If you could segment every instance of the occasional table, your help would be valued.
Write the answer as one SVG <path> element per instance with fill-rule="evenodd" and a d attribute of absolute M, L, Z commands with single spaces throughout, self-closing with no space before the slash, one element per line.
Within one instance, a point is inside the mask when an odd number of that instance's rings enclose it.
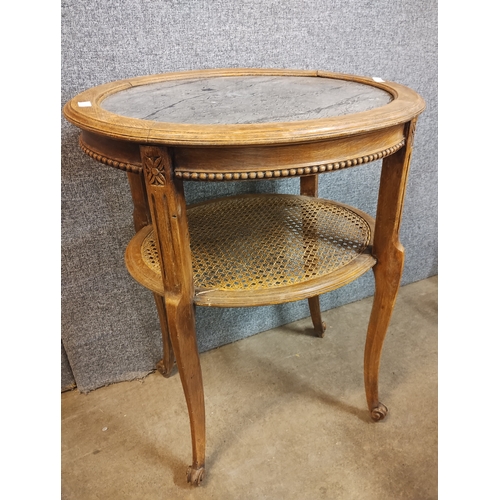
<path fill-rule="evenodd" d="M 194 306 L 230 307 L 259 306 L 307 299 L 316 335 L 322 338 L 326 327 L 321 318 L 319 296 L 349 283 L 373 268 L 375 279 L 375 295 L 367 332 L 364 362 L 365 389 L 369 413 L 375 422 L 386 417 L 387 409 L 378 399 L 378 375 L 381 350 L 397 295 L 403 269 L 404 251 L 398 237 L 416 122 L 425 107 L 423 99 L 410 88 L 380 79 L 316 71 L 261 69 L 228 69 L 171 73 L 128 79 L 94 87 L 73 98 L 64 107 L 65 118 L 81 129 L 80 148 L 95 160 L 127 172 L 133 200 L 136 233 L 125 251 L 125 261 L 131 276 L 153 292 L 159 315 L 163 339 L 163 358 L 157 368 L 168 377 L 175 359 L 186 398 L 191 426 L 193 462 L 188 469 L 188 481 L 196 486 L 202 481 L 205 468 L 205 415 L 203 387 L 195 329 Z M 383 159 L 376 218 L 352 207 L 318 197 L 318 176 Z M 256 194 L 225 197 L 189 206 L 185 205 L 183 182 L 219 182 L 274 179 L 300 177 L 300 195 Z"/>

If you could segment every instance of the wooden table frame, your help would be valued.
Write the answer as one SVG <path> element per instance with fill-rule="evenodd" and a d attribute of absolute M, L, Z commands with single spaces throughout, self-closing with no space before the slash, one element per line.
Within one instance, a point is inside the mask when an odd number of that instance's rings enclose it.
<path fill-rule="evenodd" d="M 395 83 L 375 82 L 371 79 L 324 72 L 245 69 L 241 70 L 211 70 L 142 77 L 100 86 L 85 92 L 68 102 L 64 110 L 67 119 L 82 129 L 80 145 L 84 152 L 100 162 L 127 171 L 134 207 L 134 221 L 136 232 L 152 224 L 158 238 L 162 280 L 164 293 L 154 292 L 163 338 L 163 358 L 157 366 L 163 375 L 169 376 L 176 361 L 187 403 L 191 427 L 193 462 L 188 471 L 188 481 L 197 486 L 203 478 L 205 465 L 205 413 L 202 377 L 196 339 L 194 304 L 207 305 L 194 289 L 186 203 L 183 181 L 218 181 L 278 178 L 300 176 L 300 195 L 318 197 L 318 174 L 383 159 L 372 249 L 375 295 L 367 332 L 364 362 L 364 375 L 367 404 L 372 419 L 378 421 L 386 417 L 387 409 L 378 399 L 378 378 L 381 351 L 396 299 L 403 270 L 404 250 L 399 240 L 399 232 L 417 117 L 425 108 L 424 100 L 413 91 Z M 368 112 L 320 120 L 282 124 L 222 125 L 216 126 L 157 124 L 117 117 L 99 108 L 100 102 L 110 93 L 133 86 L 168 79 L 246 75 L 275 75 L 312 76 L 356 81 L 381 88 L 392 94 L 393 100 L 387 105 Z M 307 298 L 315 331 L 320 338 L 324 335 L 325 325 L 321 319 L 319 295 L 353 280 L 367 269 L 354 269 L 349 277 L 334 283 L 324 281 L 310 288 L 303 288 L 293 296 L 268 295 L 257 300 L 246 297 L 244 306 L 270 304 Z M 90 109 L 79 107 L 77 102 L 92 102 Z"/>

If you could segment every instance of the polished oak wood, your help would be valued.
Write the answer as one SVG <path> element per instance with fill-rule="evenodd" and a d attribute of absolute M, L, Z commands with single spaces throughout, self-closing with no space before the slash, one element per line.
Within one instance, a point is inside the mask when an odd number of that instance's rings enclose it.
<path fill-rule="evenodd" d="M 141 152 L 145 173 L 146 185 L 153 224 L 159 245 L 159 256 L 161 264 L 163 288 L 163 297 L 169 334 L 187 403 L 191 427 L 193 458 L 193 463 L 189 470 L 189 481 L 197 484 L 202 481 L 205 462 L 205 413 L 202 376 L 196 340 L 194 306 L 194 291 L 186 205 L 182 181 L 175 178 L 172 160 L 168 149 L 163 147 L 141 146 Z"/>
<path fill-rule="evenodd" d="M 133 78 L 98 86 L 81 93 L 65 105 L 64 112 L 67 119 L 83 130 L 126 142 L 195 146 L 262 145 L 290 144 L 328 140 L 333 138 L 348 137 L 380 130 L 405 123 L 422 112 L 425 106 L 423 99 L 411 89 L 393 82 L 377 82 L 370 78 L 319 71 L 244 69 L 224 69 L 173 73 Z M 384 90 L 392 95 L 392 101 L 381 107 L 348 115 L 310 120 L 287 122 L 285 127 L 281 122 L 246 124 L 191 124 L 160 122 L 132 118 L 112 113 L 101 108 L 100 103 L 108 96 L 135 86 L 140 86 L 168 80 L 180 80 L 226 76 L 244 76 L 265 75 L 328 78 L 334 80 L 351 81 L 364 84 Z M 90 106 L 82 106 L 77 103 L 90 103 Z"/>
<path fill-rule="evenodd" d="M 425 103 L 417 93 L 403 85 L 371 78 L 329 72 L 248 68 L 190 71 L 132 78 L 102 85 L 81 93 L 64 106 L 64 116 L 81 130 L 80 148 L 98 162 L 127 172 L 134 205 L 134 223 L 137 232 L 126 250 L 126 265 L 134 277 L 153 292 L 159 314 L 164 346 L 163 359 L 158 368 L 166 375 L 171 373 L 175 357 L 188 408 L 191 427 L 193 462 L 188 471 L 188 481 L 196 486 L 202 482 L 205 469 L 205 415 L 202 377 L 196 341 L 194 306 L 238 307 L 271 304 L 307 299 L 316 336 L 323 337 L 326 327 L 321 318 L 319 295 L 351 282 L 373 267 L 376 289 L 366 340 L 364 370 L 366 397 L 371 418 L 377 422 L 387 415 L 387 407 L 378 400 L 378 377 L 382 347 L 396 299 L 404 264 L 404 250 L 398 238 L 417 117 L 424 111 Z M 183 182 L 219 182 L 300 177 L 300 196 L 317 201 L 319 176 L 377 160 L 383 160 L 376 219 L 348 206 L 368 224 L 371 237 L 366 250 L 336 271 L 299 283 L 253 290 L 199 289 L 194 284 L 188 212 L 184 197 Z M 155 236 L 160 271 L 156 273 L 145 264 L 141 246 L 153 228 Z M 304 214 L 301 226 L 305 238 L 313 242 L 319 227 L 319 219 Z M 304 259 L 304 266 L 316 265 L 314 254 Z"/>

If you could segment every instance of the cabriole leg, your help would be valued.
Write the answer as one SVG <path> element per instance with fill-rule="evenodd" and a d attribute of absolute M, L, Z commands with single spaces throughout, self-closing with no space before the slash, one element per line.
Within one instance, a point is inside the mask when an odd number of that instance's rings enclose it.
<path fill-rule="evenodd" d="M 399 232 L 414 135 L 416 119 L 406 125 L 406 135 L 407 139 L 405 147 L 383 161 L 380 183 L 373 248 L 373 255 L 377 258 L 377 263 L 373 269 L 375 280 L 375 294 L 366 339 L 364 361 L 364 374 L 367 403 L 372 419 L 376 421 L 382 420 L 387 414 L 387 407 L 379 401 L 378 388 L 379 367 L 383 343 L 389 324 L 398 292 L 404 264 L 404 249 L 399 240 Z"/>
<path fill-rule="evenodd" d="M 151 146 L 141 146 L 141 154 L 152 221 L 156 234 L 162 279 L 165 293 L 163 298 L 167 325 L 185 396 L 190 420 L 193 461 L 188 470 L 187 481 L 194 485 L 199 485 L 203 478 L 205 461 L 205 413 L 202 377 L 196 338 L 194 304 L 194 288 L 186 206 L 182 181 L 174 176 L 172 160 L 168 148 Z"/>
<path fill-rule="evenodd" d="M 196 341 L 194 309 L 192 302 L 183 305 L 167 302 L 167 317 L 173 348 L 177 361 L 177 365 L 187 404 L 191 428 L 193 461 L 187 472 L 187 481 L 197 487 L 203 479 L 205 463 L 205 444 L 206 440 L 204 394 L 200 362 Z"/>
<path fill-rule="evenodd" d="M 156 366 L 158 370 L 163 376 L 167 378 L 171 375 L 173 368 L 175 359 L 168 325 L 165 305 L 163 297 L 155 292 L 154 297 L 160 322 L 163 344 L 163 358 L 158 362 Z"/>

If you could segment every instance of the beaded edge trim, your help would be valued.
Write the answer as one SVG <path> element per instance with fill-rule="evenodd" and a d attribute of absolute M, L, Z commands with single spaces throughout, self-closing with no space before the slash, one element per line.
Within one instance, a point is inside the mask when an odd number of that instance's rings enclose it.
<path fill-rule="evenodd" d="M 260 179 L 288 177 L 313 174 L 326 172 L 350 167 L 381 159 L 394 153 L 404 146 L 406 140 L 402 140 L 394 146 L 386 149 L 377 153 L 339 162 L 322 164 L 308 167 L 282 169 L 254 172 L 231 172 L 225 173 L 203 172 L 188 172 L 180 170 L 175 170 L 175 177 L 187 180 L 217 181 L 236 180 Z"/>
<path fill-rule="evenodd" d="M 375 161 L 390 155 L 402 148 L 405 143 L 405 139 L 393 146 L 377 153 L 339 162 L 322 164 L 309 167 L 282 169 L 254 172 L 229 172 L 225 173 L 203 172 L 187 172 L 180 170 L 175 170 L 175 177 L 187 180 L 217 181 L 279 178 L 313 174 L 337 170 Z M 96 152 L 87 147 L 79 137 L 79 145 L 83 152 L 95 160 L 118 169 L 128 172 L 140 173 L 143 167 L 117 161 Z"/>
<path fill-rule="evenodd" d="M 89 156 L 95 160 L 102 163 L 121 170 L 128 172 L 140 173 L 142 171 L 142 167 L 130 164 L 117 161 L 103 155 L 92 150 L 85 145 L 80 136 L 79 141 L 79 145 L 82 151 Z"/>

